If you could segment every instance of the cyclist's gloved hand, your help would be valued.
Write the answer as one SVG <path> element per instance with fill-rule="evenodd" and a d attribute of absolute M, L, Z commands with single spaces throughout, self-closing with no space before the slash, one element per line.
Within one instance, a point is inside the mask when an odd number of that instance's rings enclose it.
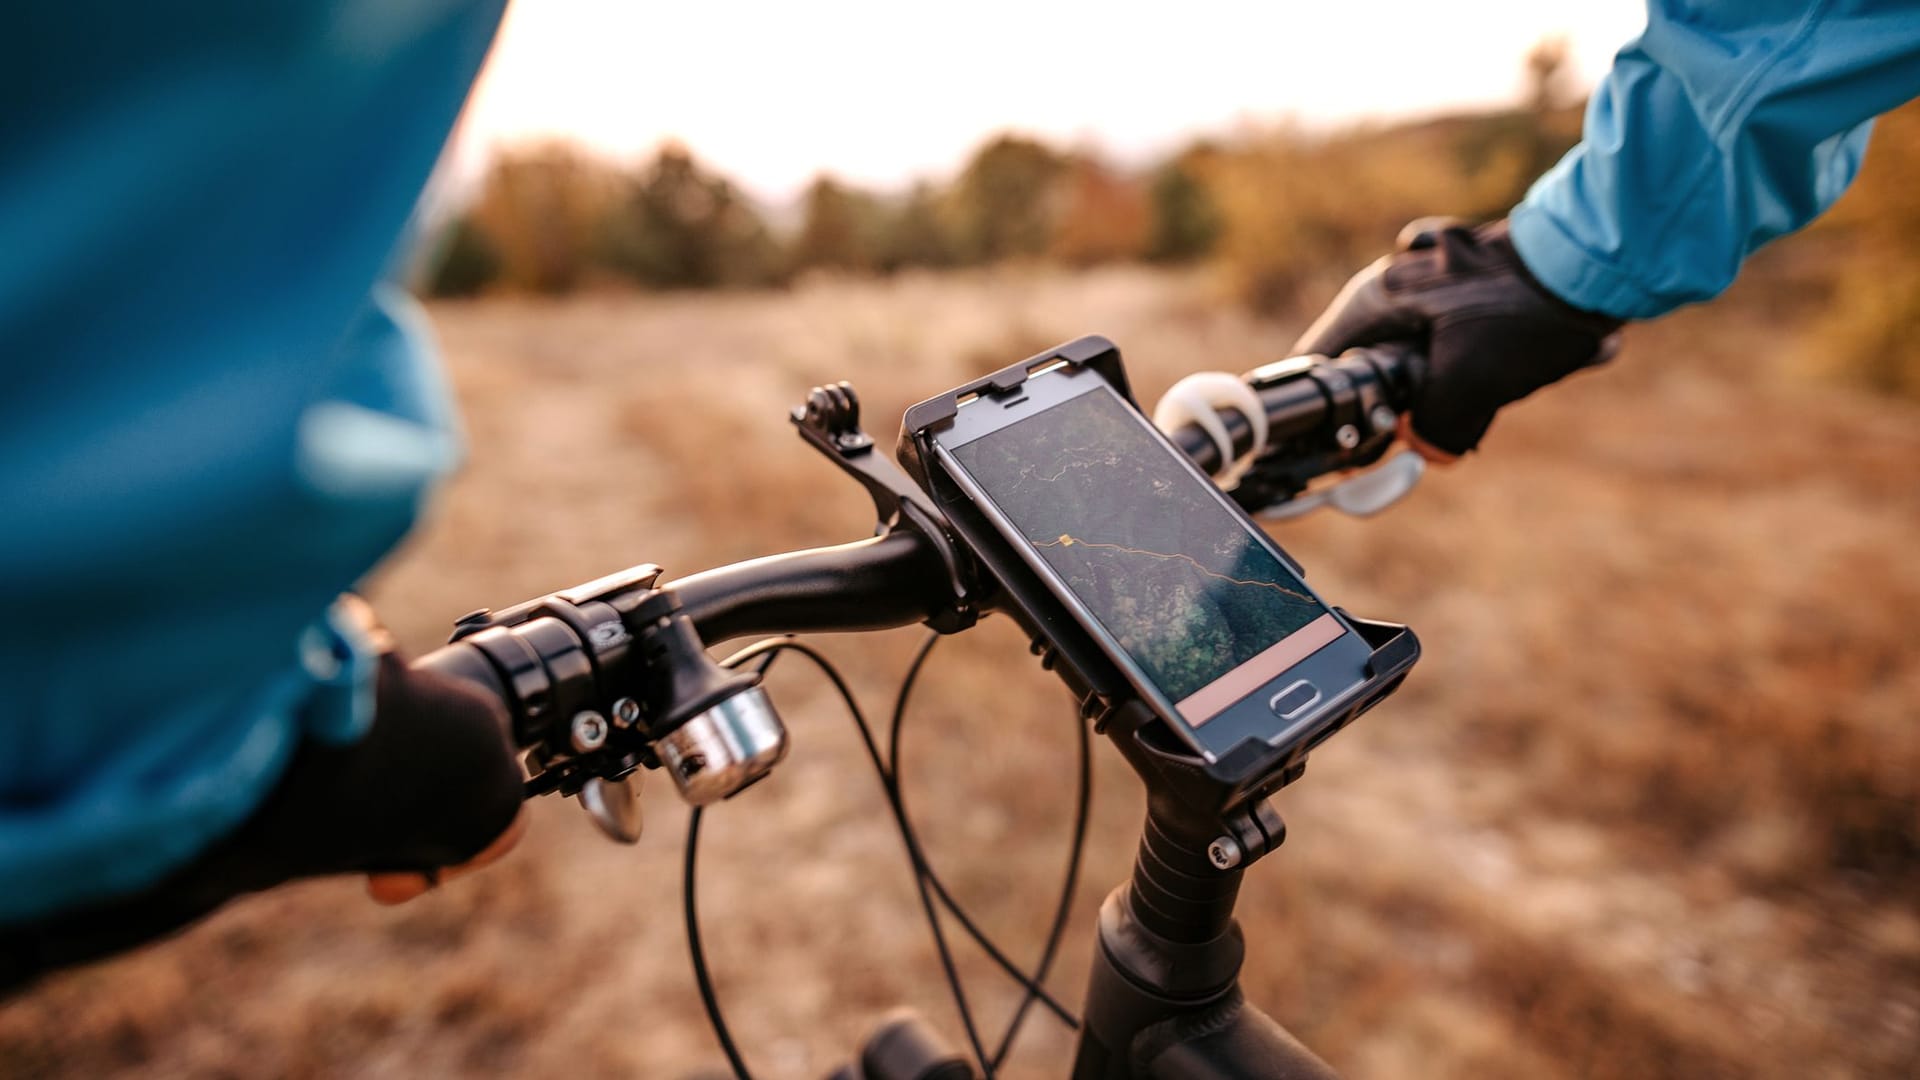
<path fill-rule="evenodd" d="M 1534 279 L 1512 247 L 1505 220 L 1474 228 L 1441 219 L 1420 219 L 1401 232 L 1400 249 L 1357 274 L 1294 347 L 1293 355 L 1337 356 L 1349 348 L 1402 340 L 1424 346 L 1429 360 L 1428 380 L 1401 428 L 1415 448 L 1434 460 L 1447 461 L 1476 447 L 1500 408 L 1580 369 L 1606 361 L 1616 348 L 1620 320 L 1568 306 Z"/>
<path fill-rule="evenodd" d="M 504 708 L 497 699 L 457 679 L 407 666 L 371 609 L 356 596 L 346 596 L 337 606 L 379 653 L 373 725 L 361 740 L 345 746 L 304 745 L 286 778 L 237 839 L 256 828 L 283 833 L 275 844 L 303 853 L 288 877 L 359 870 L 369 874 L 369 893 L 382 902 L 400 902 L 426 891 L 434 882 L 502 855 L 519 836 L 524 789 Z"/>
<path fill-rule="evenodd" d="M 367 873 L 369 891 L 381 902 L 400 902 L 427 891 L 433 881 L 492 860 L 509 849 L 522 831 L 524 786 L 502 703 L 460 681 L 429 671 L 410 670 L 396 652 L 384 651 L 379 659 L 374 720 L 363 738 L 344 745 L 309 739 L 299 747 L 282 781 L 240 829 L 147 891 L 99 905 L 66 911 L 32 924 L 0 928 L 0 994 L 46 971 L 117 952 L 179 929 L 238 896 L 302 878 L 347 873 Z"/>
<path fill-rule="evenodd" d="M 390 651 L 381 657 L 375 723 L 368 741 L 379 738 L 382 744 L 364 748 L 362 765 L 336 777 L 334 786 L 403 785 L 412 791 L 404 807 L 386 799 L 382 813 L 400 817 L 388 826 L 392 844 L 367 848 L 361 868 L 369 871 L 368 892 L 379 903 L 400 903 L 427 892 L 434 885 L 497 860 L 516 844 L 525 826 L 523 776 L 512 745 L 508 718 L 500 701 L 454 678 L 410 667 Z"/>

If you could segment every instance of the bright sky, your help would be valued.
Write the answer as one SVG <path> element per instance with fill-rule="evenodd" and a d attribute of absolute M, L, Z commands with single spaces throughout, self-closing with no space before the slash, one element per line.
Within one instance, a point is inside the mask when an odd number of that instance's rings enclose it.
<path fill-rule="evenodd" d="M 1546 35 L 1564 35 L 1572 47 L 1575 81 L 1586 87 L 1605 70 L 1614 50 L 1644 26 L 1644 0 L 1187 0 L 1183 1 L 979 0 L 947 6 L 901 0 L 687 0 L 668 4 L 621 0 L 515 0 L 462 132 L 459 159 L 470 168 L 495 147 L 560 135 L 621 158 L 635 158 L 670 137 L 765 198 L 785 200 L 823 169 L 866 184 L 893 185 L 950 171 L 989 133 L 1012 128 L 1137 159 L 1175 146 L 1193 134 L 1286 119 L 1311 124 L 1415 114 L 1516 99 L 1525 50 Z"/>

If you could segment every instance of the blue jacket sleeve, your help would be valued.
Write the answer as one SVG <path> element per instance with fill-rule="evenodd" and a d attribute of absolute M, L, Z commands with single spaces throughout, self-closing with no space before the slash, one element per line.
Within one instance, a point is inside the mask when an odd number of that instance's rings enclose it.
<path fill-rule="evenodd" d="M 1920 94 L 1920 6 L 1909 0 L 1651 0 L 1646 31 L 1622 49 L 1589 103 L 1582 142 L 1536 184 L 1510 216 L 1513 242 L 1535 276 L 1574 305 L 1623 318 L 1647 318 L 1718 295 L 1733 281 L 1745 259 L 1764 243 L 1805 226 L 1849 186 L 1862 160 L 1872 118 Z"/>
<path fill-rule="evenodd" d="M 451 405 L 420 317 L 404 296 L 380 283 L 491 40 L 505 0 L 285 0 L 256 4 L 192 2 L 148 5 L 74 0 L 8 12 L 7 117 L 0 136 L 0 610 L 0 924 L 143 888 L 242 823 L 272 790 L 301 739 L 355 739 L 370 717 L 370 658 L 329 607 L 407 531 L 427 490 L 458 454 Z"/>

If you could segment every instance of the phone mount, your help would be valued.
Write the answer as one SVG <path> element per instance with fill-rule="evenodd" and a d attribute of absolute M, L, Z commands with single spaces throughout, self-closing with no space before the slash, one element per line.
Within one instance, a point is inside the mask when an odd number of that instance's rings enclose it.
<path fill-rule="evenodd" d="M 995 587 L 981 599 L 986 606 L 1008 612 L 1026 629 L 1044 666 L 1057 671 L 1082 703 L 1082 714 L 1105 730 L 1125 716 L 1137 717 L 1139 731 L 1117 741 L 1133 761 L 1134 743 L 1159 758 L 1185 756 L 1187 771 L 1196 771 L 1212 786 L 1199 801 L 1224 806 L 1254 803 L 1298 776 L 1307 751 L 1395 690 L 1420 653 L 1417 640 L 1407 627 L 1352 620 L 1373 648 L 1366 683 L 1337 714 L 1327 717 L 1309 743 L 1277 748 L 1253 738 L 1243 741 L 1213 763 L 1194 757 L 1138 698 L 1133 686 L 1041 579 L 940 465 L 931 443 L 963 406 L 976 399 L 1016 396 L 1029 378 L 1065 367 L 1105 380 L 1127 403 L 1135 404 L 1117 346 L 1104 337 L 1087 335 L 912 406 L 905 415 L 896 455 Z M 1304 570 L 1288 557 L 1289 568 L 1304 577 Z"/>

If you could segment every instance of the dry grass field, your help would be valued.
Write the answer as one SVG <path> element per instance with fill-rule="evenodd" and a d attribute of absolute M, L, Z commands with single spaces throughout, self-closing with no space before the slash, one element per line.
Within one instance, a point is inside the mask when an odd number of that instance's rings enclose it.
<path fill-rule="evenodd" d="M 1327 595 L 1358 613 L 1411 622 L 1427 655 L 1399 696 L 1319 751 L 1304 780 L 1279 798 L 1292 838 L 1251 875 L 1244 899 L 1248 994 L 1355 1077 L 1911 1077 L 1920 1074 L 1920 668 L 1920 408 L 1832 391 L 1792 375 L 1797 327 L 1815 315 L 1763 280 L 1711 307 L 1636 330 L 1612 372 L 1582 377 L 1503 418 L 1481 454 L 1375 520 L 1308 519 L 1278 533 Z M 906 403 L 1083 331 L 1116 339 L 1148 401 L 1187 370 L 1244 367 L 1282 355 L 1299 321 L 1257 321 L 1219 305 L 1205 278 L 1128 269 L 806 282 L 787 293 L 484 301 L 435 308 L 472 436 L 471 464 L 372 593 L 411 649 L 430 648 L 451 618 L 650 560 L 679 573 L 775 550 L 857 538 L 871 527 L 865 497 L 798 442 L 783 416 L 812 384 L 847 377 L 864 393 L 869 429 L 889 445 Z M 666 784 L 652 785 L 639 847 L 608 845 L 574 807 L 543 801 L 523 849 L 500 867 L 395 911 L 372 906 L 352 881 L 317 882 L 244 901 L 174 941 L 53 980 L 0 1009 L 0 1076 L 408 1077 L 467 1074 L 696 1077 L 723 1065 L 692 987 L 677 900 L 684 813 Z M 887 1006 L 913 1004 L 957 1036 L 901 850 L 849 723 L 819 679 L 796 663 L 771 677 L 795 750 L 774 778 L 708 815 L 702 867 L 704 917 L 720 991 L 749 1060 L 763 1077 L 818 1077 Z M 1066 697 L 1001 620 L 936 650 L 908 727 L 908 797 L 953 888 L 1018 956 L 1036 952 L 1064 858 L 1075 740 Z M 1141 808 L 1133 777 L 1097 743 L 1095 822 L 1075 919 L 1052 985 L 1071 999 L 1082 983 L 1097 901 L 1126 872 Z M 881 712 L 919 631 L 823 641 Z M 1061 1076 L 1072 1038 L 1036 1013 L 1007 1075 Z M 992 1029 L 1016 996 L 970 951 L 962 965 Z"/>

